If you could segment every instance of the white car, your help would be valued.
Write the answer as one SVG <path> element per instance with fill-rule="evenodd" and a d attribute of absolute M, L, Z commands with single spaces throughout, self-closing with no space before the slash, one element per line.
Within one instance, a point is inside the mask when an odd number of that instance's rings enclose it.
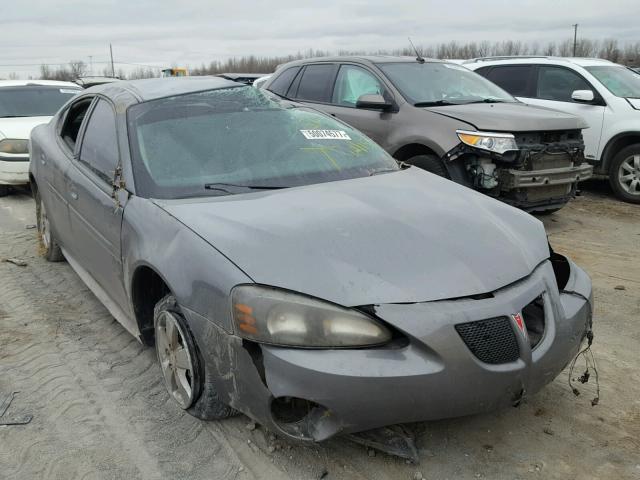
<path fill-rule="evenodd" d="M 6 195 L 9 191 L 11 185 L 20 185 L 29 183 L 28 171 L 29 167 L 29 141 L 31 130 L 36 126 L 43 123 L 47 123 L 63 104 L 82 90 L 79 86 L 71 82 L 38 80 L 8 80 L 0 82 L 0 196 Z"/>
<path fill-rule="evenodd" d="M 551 57 L 489 57 L 465 61 L 464 66 L 486 77 L 525 103 L 552 108 L 581 116 L 588 124 L 590 128 L 583 130 L 586 160 L 594 165 L 594 173 L 608 176 L 612 187 L 618 197 L 631 203 L 640 203 L 640 76 L 626 67 L 601 59 Z"/>
<path fill-rule="evenodd" d="M 253 82 L 253 86 L 258 89 L 262 88 L 266 81 L 270 79 L 272 75 L 266 75 L 257 79 Z"/>

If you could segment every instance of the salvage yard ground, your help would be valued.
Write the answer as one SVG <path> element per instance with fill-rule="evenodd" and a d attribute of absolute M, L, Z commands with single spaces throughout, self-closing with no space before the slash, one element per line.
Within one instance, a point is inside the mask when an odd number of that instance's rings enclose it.
<path fill-rule="evenodd" d="M 66 263 L 52 264 L 37 255 L 33 199 L 25 192 L 0 199 L 0 258 L 24 261 L 26 266 L 0 261 L 0 401 L 10 391 L 19 391 L 4 417 L 31 414 L 34 420 L 23 426 L 0 426 L 0 479 L 158 479 L 162 478 L 209 479 L 410 479 L 423 477 L 429 479 L 640 479 L 640 206 L 615 201 L 604 182 L 592 181 L 584 188 L 583 194 L 558 213 L 543 218 L 551 243 L 558 252 L 568 254 L 593 277 L 595 298 L 594 349 L 601 381 L 601 404 L 591 407 L 596 384 L 578 385 L 582 393 L 576 398 L 568 387 L 566 371 L 536 396 L 526 399 L 520 407 L 472 417 L 408 425 L 415 434 L 421 460 L 417 466 L 338 438 L 319 445 L 303 445 L 285 441 L 241 416 L 221 422 L 202 422 L 183 412 L 171 401 L 164 387 L 153 349 L 141 346 L 101 305 Z"/>

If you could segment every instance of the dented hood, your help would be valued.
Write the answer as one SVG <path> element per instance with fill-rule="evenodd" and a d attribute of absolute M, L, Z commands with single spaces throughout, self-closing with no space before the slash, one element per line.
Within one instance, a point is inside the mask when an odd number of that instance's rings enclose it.
<path fill-rule="evenodd" d="M 534 217 L 476 192 L 416 168 L 403 171 L 356 179 L 258 193 L 184 200 L 156 200 L 157 204 L 203 238 L 238 266 L 256 282 L 301 292 L 347 306 L 388 303 L 421 302 L 490 292 L 525 277 L 549 255 L 544 228 Z"/>
<path fill-rule="evenodd" d="M 426 107 L 425 110 L 462 121 L 472 125 L 479 130 L 505 132 L 517 132 L 549 130 L 573 130 L 587 128 L 587 124 L 580 118 L 571 114 L 543 107 L 529 105 L 518 102 L 511 103 L 479 103 L 433 107 Z"/>

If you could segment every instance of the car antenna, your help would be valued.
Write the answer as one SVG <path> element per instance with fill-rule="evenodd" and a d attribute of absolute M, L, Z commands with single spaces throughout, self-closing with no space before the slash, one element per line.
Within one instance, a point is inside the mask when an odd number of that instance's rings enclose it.
<path fill-rule="evenodd" d="M 421 55 L 413 43 L 410 37 L 408 37 L 408 39 L 410 43 L 416 54 L 416 61 L 422 64 L 423 63 L 425 63 L 425 60 Z"/>

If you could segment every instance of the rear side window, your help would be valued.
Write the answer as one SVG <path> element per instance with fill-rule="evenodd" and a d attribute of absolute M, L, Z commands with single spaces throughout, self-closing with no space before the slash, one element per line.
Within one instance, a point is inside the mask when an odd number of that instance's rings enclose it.
<path fill-rule="evenodd" d="M 115 170 L 119 159 L 117 141 L 115 113 L 109 103 L 103 100 L 99 100 L 89 119 L 82 143 L 80 157 L 80 161 L 87 166 L 100 177 L 109 182 L 113 179 Z"/>
<path fill-rule="evenodd" d="M 476 71 L 514 96 L 520 96 L 525 97 L 530 96 L 530 86 L 532 66 L 528 65 L 519 65 L 517 66 L 502 66 L 494 67 L 488 70 L 482 69 Z"/>
<path fill-rule="evenodd" d="M 73 153 L 74 152 L 79 131 L 89 108 L 92 102 L 93 98 L 84 98 L 70 106 L 64 117 L 64 122 L 60 131 L 60 135 L 65 143 Z"/>
<path fill-rule="evenodd" d="M 301 67 L 291 67 L 282 72 L 271 84 L 268 89 L 269 90 L 277 94 L 282 96 L 286 96 L 286 93 L 293 80 Z"/>
<path fill-rule="evenodd" d="M 578 74 L 566 68 L 549 66 L 540 66 L 538 71 L 537 98 L 551 100 L 567 102 L 572 102 L 572 93 L 576 90 L 592 90 L 592 87 L 587 83 L 585 79 Z"/>
<path fill-rule="evenodd" d="M 296 97 L 301 100 L 305 100 L 319 102 L 329 102 L 330 91 L 332 86 L 336 67 L 331 64 L 320 64 L 318 65 L 311 65 L 307 66 L 302 74 Z"/>

